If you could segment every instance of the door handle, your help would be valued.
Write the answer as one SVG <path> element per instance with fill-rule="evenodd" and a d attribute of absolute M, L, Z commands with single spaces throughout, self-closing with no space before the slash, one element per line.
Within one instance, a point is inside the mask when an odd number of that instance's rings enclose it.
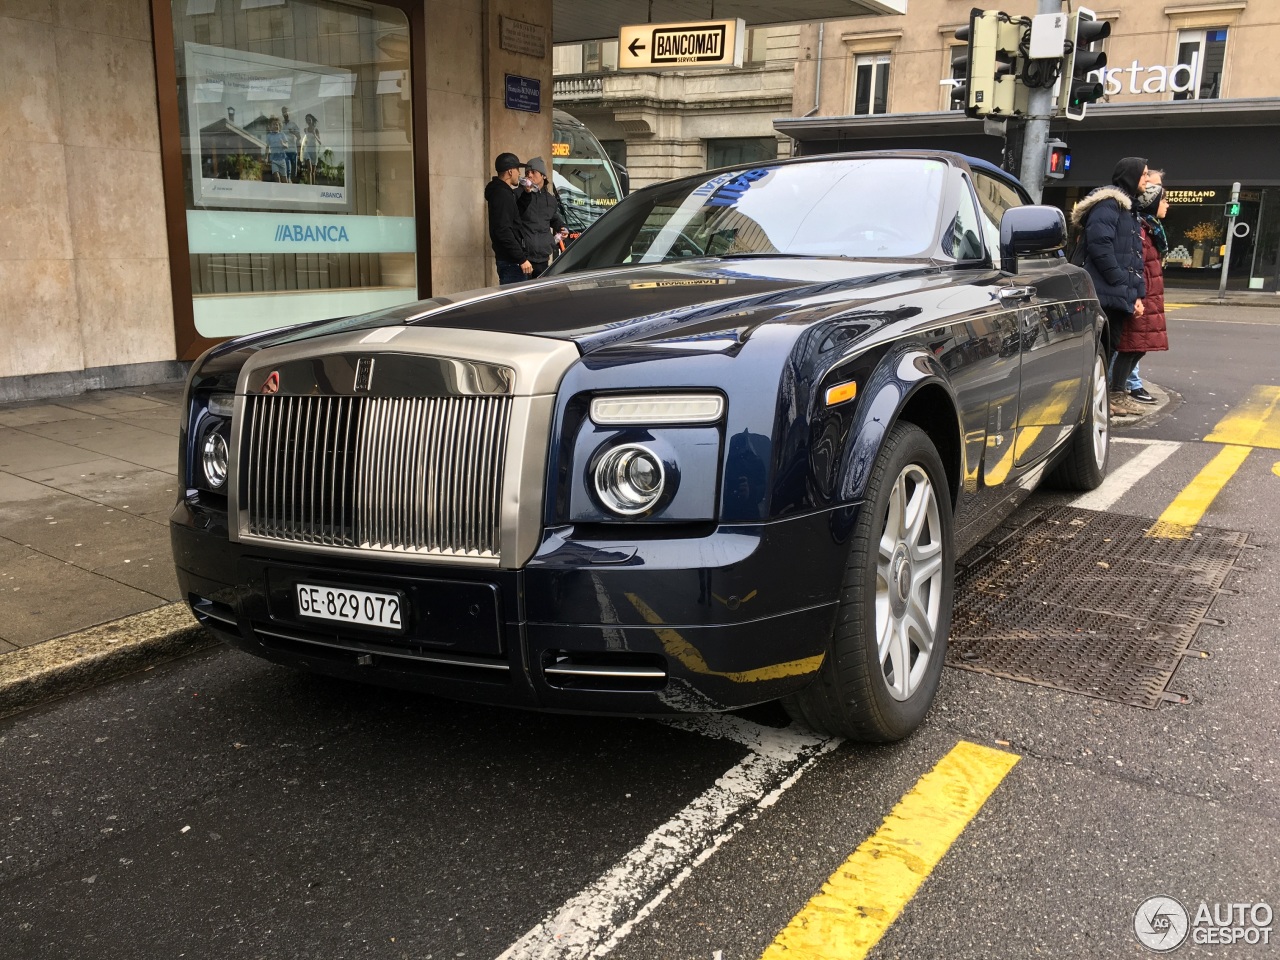
<path fill-rule="evenodd" d="M 1012 287 L 1001 287 L 998 295 L 1001 301 L 1012 301 L 1016 302 L 1027 301 L 1033 299 L 1035 292 L 1034 288 L 1027 286 L 1016 286 Z"/>

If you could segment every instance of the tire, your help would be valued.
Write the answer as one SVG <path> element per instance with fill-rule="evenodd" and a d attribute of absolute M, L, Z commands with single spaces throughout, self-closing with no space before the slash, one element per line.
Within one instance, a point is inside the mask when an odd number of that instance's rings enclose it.
<path fill-rule="evenodd" d="M 1049 476 L 1049 483 L 1056 488 L 1074 491 L 1090 491 L 1099 487 L 1105 478 L 1109 461 L 1109 401 L 1106 359 L 1100 351 L 1096 356 L 1085 417 L 1072 434 L 1065 457 Z"/>
<path fill-rule="evenodd" d="M 792 718 L 821 733 L 867 742 L 887 743 L 905 738 L 920 725 L 933 701 L 940 681 L 950 626 L 954 575 L 954 546 L 951 505 L 945 471 L 936 449 L 925 433 L 913 424 L 899 422 L 890 430 L 869 476 L 865 504 L 856 521 L 842 588 L 837 623 L 822 668 L 812 684 L 782 701 Z"/>

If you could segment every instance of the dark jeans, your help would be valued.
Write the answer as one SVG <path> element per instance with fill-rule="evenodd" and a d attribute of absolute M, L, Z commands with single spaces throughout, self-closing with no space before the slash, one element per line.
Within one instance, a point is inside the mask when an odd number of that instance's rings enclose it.
<path fill-rule="evenodd" d="M 1128 392 L 1127 381 L 1145 352 L 1134 352 L 1122 351 L 1117 353 L 1116 361 L 1112 374 L 1110 390 L 1116 392 Z"/>
<path fill-rule="evenodd" d="M 500 283 L 504 285 L 517 282 L 523 282 L 526 278 L 519 263 L 501 260 L 496 260 L 497 271 Z"/>
<path fill-rule="evenodd" d="M 1112 366 L 1115 362 L 1117 347 L 1123 334 L 1124 330 L 1132 315 L 1130 313 L 1110 308 L 1103 308 L 1108 320 L 1107 338 L 1105 343 L 1108 365 Z"/>

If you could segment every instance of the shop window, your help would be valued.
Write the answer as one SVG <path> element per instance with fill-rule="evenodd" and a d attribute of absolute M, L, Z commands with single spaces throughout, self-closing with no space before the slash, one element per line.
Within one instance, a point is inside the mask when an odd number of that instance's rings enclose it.
<path fill-rule="evenodd" d="M 339 0 L 255 0 L 215 4 L 172 0 L 182 170 L 195 333 L 209 340 L 306 321 L 360 313 L 418 299 L 409 24 L 405 12 L 390 5 Z"/>
<path fill-rule="evenodd" d="M 1227 28 L 1211 28 L 1200 30 L 1180 30 L 1178 36 L 1178 64 L 1192 66 L 1197 79 L 1193 90 L 1173 93 L 1174 100 L 1197 99 L 1215 99 L 1221 97 L 1227 35 Z"/>
<path fill-rule="evenodd" d="M 727 166 L 742 166 L 775 160 L 777 156 L 777 140 L 771 136 L 758 138 L 733 138 L 713 139 L 707 140 L 707 165 L 709 169 Z"/>
<path fill-rule="evenodd" d="M 855 56 L 853 98 L 853 115 L 883 114 L 887 112 L 887 97 L 889 80 L 890 58 L 889 54 L 864 54 Z"/>

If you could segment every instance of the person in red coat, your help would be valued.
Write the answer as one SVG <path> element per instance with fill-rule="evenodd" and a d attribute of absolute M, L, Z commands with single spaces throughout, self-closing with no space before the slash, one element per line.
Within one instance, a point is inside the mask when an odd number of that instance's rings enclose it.
<path fill-rule="evenodd" d="M 1124 384 L 1141 358 L 1148 352 L 1169 350 L 1165 318 L 1163 261 L 1168 249 L 1166 236 L 1160 220 L 1167 214 L 1168 202 L 1162 185 L 1151 184 L 1137 199 L 1137 209 L 1141 225 L 1145 290 L 1142 313 L 1135 315 L 1125 327 L 1117 347 L 1118 351 L 1112 383 Z M 1133 410 L 1140 409 L 1122 393 L 1112 395 L 1112 405 Z"/>

